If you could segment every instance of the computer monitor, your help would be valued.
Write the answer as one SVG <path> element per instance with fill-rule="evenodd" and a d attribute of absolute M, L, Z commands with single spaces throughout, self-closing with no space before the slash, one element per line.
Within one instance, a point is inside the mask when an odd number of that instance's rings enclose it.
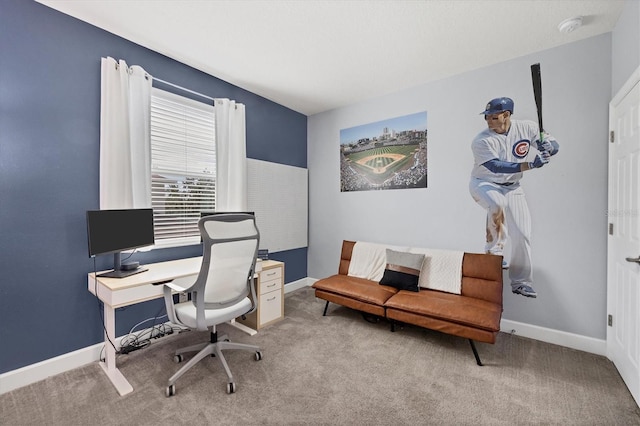
<path fill-rule="evenodd" d="M 145 271 L 147 269 L 139 267 L 138 262 L 121 264 L 121 252 L 155 244 L 154 235 L 153 208 L 143 209 L 101 210 L 86 211 L 89 257 L 114 253 L 114 270 L 98 275 L 108 277 L 121 278 Z"/>

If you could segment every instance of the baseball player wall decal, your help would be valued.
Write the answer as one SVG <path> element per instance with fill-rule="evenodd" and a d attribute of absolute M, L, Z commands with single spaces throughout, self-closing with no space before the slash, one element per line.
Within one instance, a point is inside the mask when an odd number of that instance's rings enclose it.
<path fill-rule="evenodd" d="M 514 101 L 506 96 L 490 100 L 483 113 L 488 128 L 477 134 L 472 143 L 474 162 L 469 188 L 472 198 L 487 211 L 486 228 L 486 241 L 485 252 L 502 256 L 506 241 L 510 237 L 511 249 L 510 261 L 508 267 L 503 261 L 503 267 L 508 268 L 513 293 L 536 298 L 537 294 L 533 287 L 530 240 L 531 234 L 531 218 L 524 191 L 520 184 L 524 172 L 540 168 L 549 162 L 550 157 L 558 153 L 559 145 L 553 137 L 546 133 L 539 133 L 538 124 L 528 120 L 511 120 L 514 110 Z M 533 161 L 527 160 L 535 154 Z"/>

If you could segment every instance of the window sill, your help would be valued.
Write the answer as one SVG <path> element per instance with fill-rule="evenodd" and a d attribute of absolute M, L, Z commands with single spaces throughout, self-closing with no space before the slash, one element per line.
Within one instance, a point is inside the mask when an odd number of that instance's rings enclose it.
<path fill-rule="evenodd" d="M 189 246 L 193 245 L 197 245 L 201 243 L 200 237 L 187 237 L 185 238 L 177 238 L 168 240 L 164 240 L 157 242 L 153 247 L 152 245 L 151 250 L 157 249 L 172 248 Z"/>

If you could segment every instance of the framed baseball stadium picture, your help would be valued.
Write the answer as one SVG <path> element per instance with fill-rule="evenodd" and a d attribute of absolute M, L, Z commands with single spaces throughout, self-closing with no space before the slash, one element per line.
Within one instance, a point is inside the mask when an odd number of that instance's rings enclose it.
<path fill-rule="evenodd" d="M 426 111 L 340 130 L 340 192 L 398 189 L 427 188 L 427 113 Z"/>

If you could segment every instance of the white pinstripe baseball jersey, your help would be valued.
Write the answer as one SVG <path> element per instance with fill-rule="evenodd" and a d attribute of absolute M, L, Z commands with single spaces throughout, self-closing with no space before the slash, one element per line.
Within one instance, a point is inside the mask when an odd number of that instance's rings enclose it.
<path fill-rule="evenodd" d="M 482 165 L 489 160 L 496 159 L 503 161 L 519 163 L 529 161 L 528 157 L 532 143 L 538 138 L 538 125 L 532 121 L 526 120 L 511 120 L 511 126 L 509 130 L 506 134 L 499 134 L 492 130 L 487 128 L 476 136 L 472 143 L 472 150 L 474 157 L 474 166 L 471 173 L 472 177 L 501 184 L 508 183 L 517 183 L 522 177 L 522 173 L 504 174 L 492 172 Z"/>

